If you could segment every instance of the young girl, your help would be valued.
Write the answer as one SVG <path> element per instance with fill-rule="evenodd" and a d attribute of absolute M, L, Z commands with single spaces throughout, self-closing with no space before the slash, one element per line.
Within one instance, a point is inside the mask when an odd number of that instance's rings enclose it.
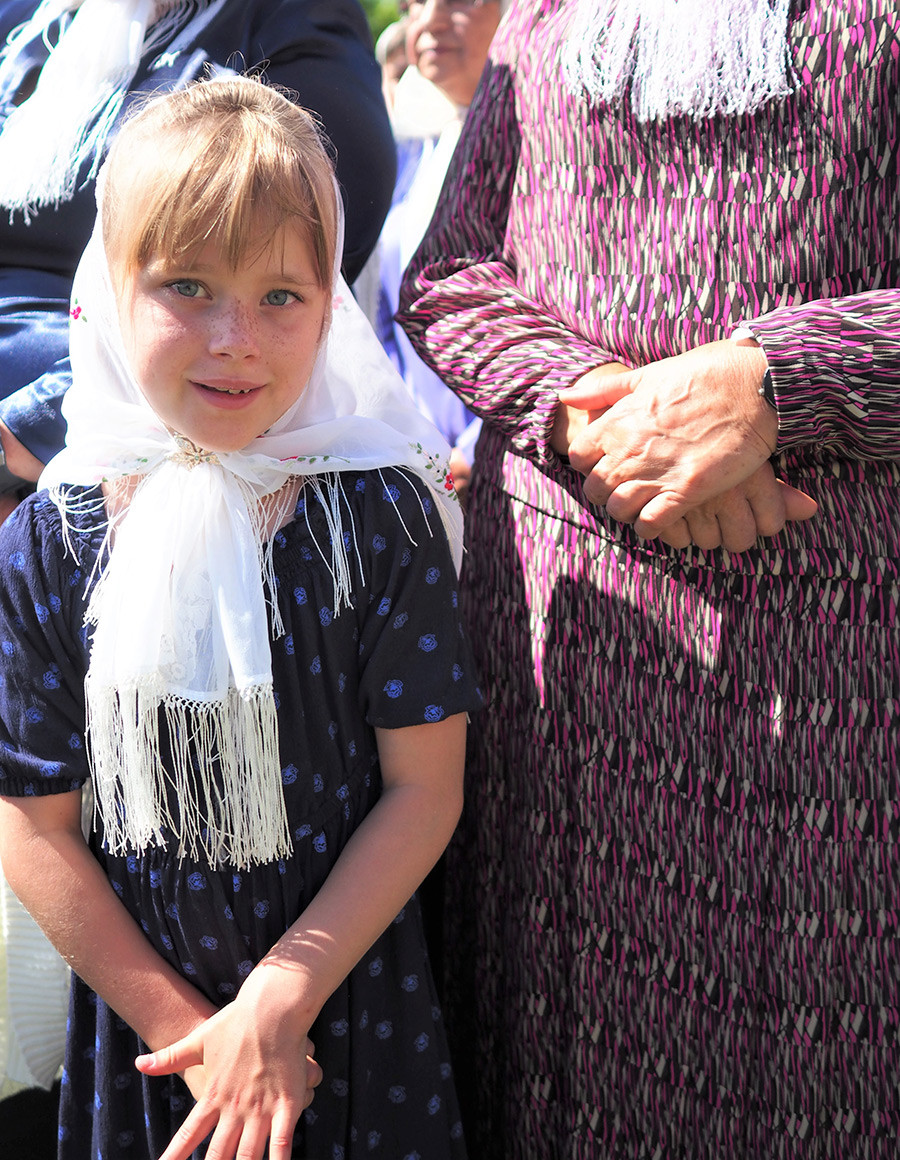
<path fill-rule="evenodd" d="M 47 469 L 44 489 L 21 507 L 0 533 L 0 857 L 11 884 L 75 970 L 61 1104 L 60 1153 L 62 1160 L 228 1158 L 289 1157 L 462 1157 L 464 1148 L 414 891 L 450 838 L 460 807 L 466 712 L 480 704 L 456 612 L 454 554 L 461 529 L 442 442 L 414 410 L 339 278 L 339 204 L 330 166 L 309 116 L 260 82 L 233 79 L 206 82 L 151 103 L 121 130 L 99 184 L 99 223 L 75 277 L 71 344 L 75 380 L 67 401 L 68 446 Z M 96 807 L 88 844 L 82 839 L 82 787 L 90 775 Z"/>

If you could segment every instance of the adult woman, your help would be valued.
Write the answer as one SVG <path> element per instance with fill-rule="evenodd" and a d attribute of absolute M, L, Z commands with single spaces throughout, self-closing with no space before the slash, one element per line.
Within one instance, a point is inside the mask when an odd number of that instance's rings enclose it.
<path fill-rule="evenodd" d="M 900 642 L 895 615 L 900 569 L 897 355 L 900 331 L 897 8 L 879 3 L 667 5 L 556 0 L 519 4 L 499 34 L 430 231 L 410 270 L 403 319 L 418 347 L 487 423 L 479 444 L 469 510 L 465 608 L 493 704 L 476 737 L 464 826 L 452 875 L 459 927 L 449 941 L 452 1026 L 475 1084 L 470 1138 L 478 1156 L 642 1157 L 894 1156 L 900 1123 L 892 1017 L 900 1001 L 900 962 L 893 937 L 896 843 Z M 777 468 L 818 502 L 818 515 L 761 541 L 785 519 L 765 461 L 778 438 Z M 584 503 L 581 479 L 560 457 L 570 443 L 589 495 L 609 510 Z M 594 416 L 560 407 L 560 391 L 582 380 L 567 402 L 595 408 Z M 809 515 L 798 495 L 787 492 L 787 514 Z M 756 503 L 760 485 L 776 507 Z"/>
<path fill-rule="evenodd" d="M 0 44 L 24 27 L 26 33 L 8 46 L 0 70 L 0 148 L 17 112 L 23 141 L 47 139 L 52 158 L 54 134 L 70 108 L 103 108 L 102 101 L 120 99 L 124 91 L 138 92 L 180 87 L 208 70 L 264 68 L 269 80 L 291 89 L 302 105 L 319 114 L 338 155 L 337 169 L 348 214 L 344 273 L 351 282 L 373 248 L 390 201 L 395 169 L 390 131 L 366 20 L 357 0 L 338 0 L 326 5 L 307 0 L 237 2 L 233 0 L 42 0 L 10 0 L 0 10 Z M 79 141 L 92 141 L 88 125 L 73 125 L 65 146 L 77 167 L 55 189 L 49 177 L 41 200 L 34 197 L 41 175 L 34 176 L 31 193 L 21 194 L 16 179 L 34 153 L 17 137 L 12 148 L 19 162 L 4 162 L 0 183 L 0 357 L 0 433 L 12 476 L 0 481 L 2 490 L 15 490 L 21 478 L 36 480 L 42 464 L 61 448 L 66 428 L 58 409 L 70 375 L 67 359 L 68 300 L 74 268 L 92 228 L 95 204 L 93 175 L 107 136 L 101 129 L 93 147 L 79 149 Z M 44 65 L 57 70 L 41 108 L 30 109 Z M 80 85 L 94 63 L 99 105 L 90 91 L 79 105 Z M 83 43 L 97 44 L 97 62 L 86 59 Z M 137 57 L 129 59 L 128 42 L 137 35 Z"/>

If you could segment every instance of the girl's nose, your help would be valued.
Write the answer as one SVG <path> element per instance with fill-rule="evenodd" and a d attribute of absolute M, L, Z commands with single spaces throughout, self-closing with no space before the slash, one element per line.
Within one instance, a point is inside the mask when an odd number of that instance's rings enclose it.
<path fill-rule="evenodd" d="M 235 358 L 251 357 L 259 352 L 258 323 L 251 310 L 238 303 L 227 303 L 222 306 L 211 319 L 210 332 L 210 350 L 213 354 Z"/>

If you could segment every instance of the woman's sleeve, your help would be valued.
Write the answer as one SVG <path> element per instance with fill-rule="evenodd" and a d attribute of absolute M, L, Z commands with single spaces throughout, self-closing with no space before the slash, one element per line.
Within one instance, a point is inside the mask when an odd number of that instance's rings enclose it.
<path fill-rule="evenodd" d="M 60 568 L 65 555 L 59 522 L 52 519 L 46 497 L 36 496 L 21 504 L 0 529 L 0 794 L 15 796 L 41 795 L 76 790 L 88 776 L 84 736 L 84 682 L 86 653 L 82 625 L 85 578 L 77 567 Z"/>
<path fill-rule="evenodd" d="M 401 289 L 398 318 L 420 355 L 474 412 L 506 432 L 518 452 L 548 467 L 560 462 L 548 444 L 559 392 L 593 367 L 612 360 L 612 355 L 578 335 L 547 307 L 518 288 L 515 257 L 505 245 L 512 193 L 520 161 L 520 131 L 509 69 L 493 63 L 483 77 L 447 175 L 431 226 L 407 271 Z"/>
<path fill-rule="evenodd" d="M 779 451 L 810 444 L 856 459 L 900 459 L 900 289 L 872 291 L 837 299 L 826 299 L 778 309 L 745 324 L 765 350 L 771 372 L 779 419 Z"/>
<path fill-rule="evenodd" d="M 363 716 L 374 727 L 395 728 L 436 722 L 453 715 L 480 708 L 483 703 L 458 609 L 457 576 L 441 519 L 427 487 L 417 477 L 399 469 L 384 469 L 359 478 L 365 493 L 356 495 L 360 510 L 357 540 L 366 579 L 367 605 L 359 610 L 359 692 Z"/>

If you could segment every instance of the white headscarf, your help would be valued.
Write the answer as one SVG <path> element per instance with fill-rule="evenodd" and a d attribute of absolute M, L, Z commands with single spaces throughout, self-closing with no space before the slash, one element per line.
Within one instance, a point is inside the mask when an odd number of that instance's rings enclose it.
<path fill-rule="evenodd" d="M 95 625 L 85 691 L 93 782 L 107 846 L 118 853 L 160 844 L 163 825 L 177 834 L 181 851 L 212 864 L 250 865 L 286 855 L 291 848 L 282 796 L 269 638 L 283 631 L 275 603 L 271 533 L 272 511 L 283 513 L 291 478 L 308 476 L 325 506 L 331 541 L 318 547 L 333 575 L 335 613 L 349 603 L 351 559 L 361 563 L 338 472 L 344 469 L 410 468 L 428 484 L 459 566 L 463 520 L 448 472 L 449 446 L 418 410 L 339 274 L 342 237 L 334 260 L 332 320 L 304 394 L 275 425 L 241 451 L 208 456 L 168 431 L 147 403 L 130 370 L 121 335 L 99 223 L 75 274 L 70 342 L 73 382 L 62 407 L 68 423 L 67 446 L 46 467 L 42 478 L 66 518 L 78 503 L 64 486 L 141 477 L 125 513 L 115 526 L 109 561 L 90 598 L 87 620 Z M 158 733 L 160 713 L 165 715 L 172 762 L 164 769 Z M 398 536 L 408 535 L 398 513 Z"/>
<path fill-rule="evenodd" d="M 10 96 L 25 79 L 23 65 L 35 40 L 47 38 L 54 23 L 60 20 L 62 32 L 42 67 L 34 93 L 9 113 L 0 133 L 0 205 L 28 215 L 37 208 L 71 199 L 84 163 L 92 161 L 86 179 L 96 176 L 107 138 L 143 56 L 164 44 L 173 53 L 192 41 L 228 0 L 42 0 L 29 20 L 12 32 L 0 57 L 0 92 Z"/>
<path fill-rule="evenodd" d="M 687 114 L 697 118 L 751 113 L 767 101 L 784 97 L 792 90 L 787 43 L 790 0 L 572 0 L 573 19 L 562 57 L 563 75 L 571 92 L 586 95 L 593 104 L 617 105 L 628 93 L 631 106 L 639 121 L 649 121 Z"/>

